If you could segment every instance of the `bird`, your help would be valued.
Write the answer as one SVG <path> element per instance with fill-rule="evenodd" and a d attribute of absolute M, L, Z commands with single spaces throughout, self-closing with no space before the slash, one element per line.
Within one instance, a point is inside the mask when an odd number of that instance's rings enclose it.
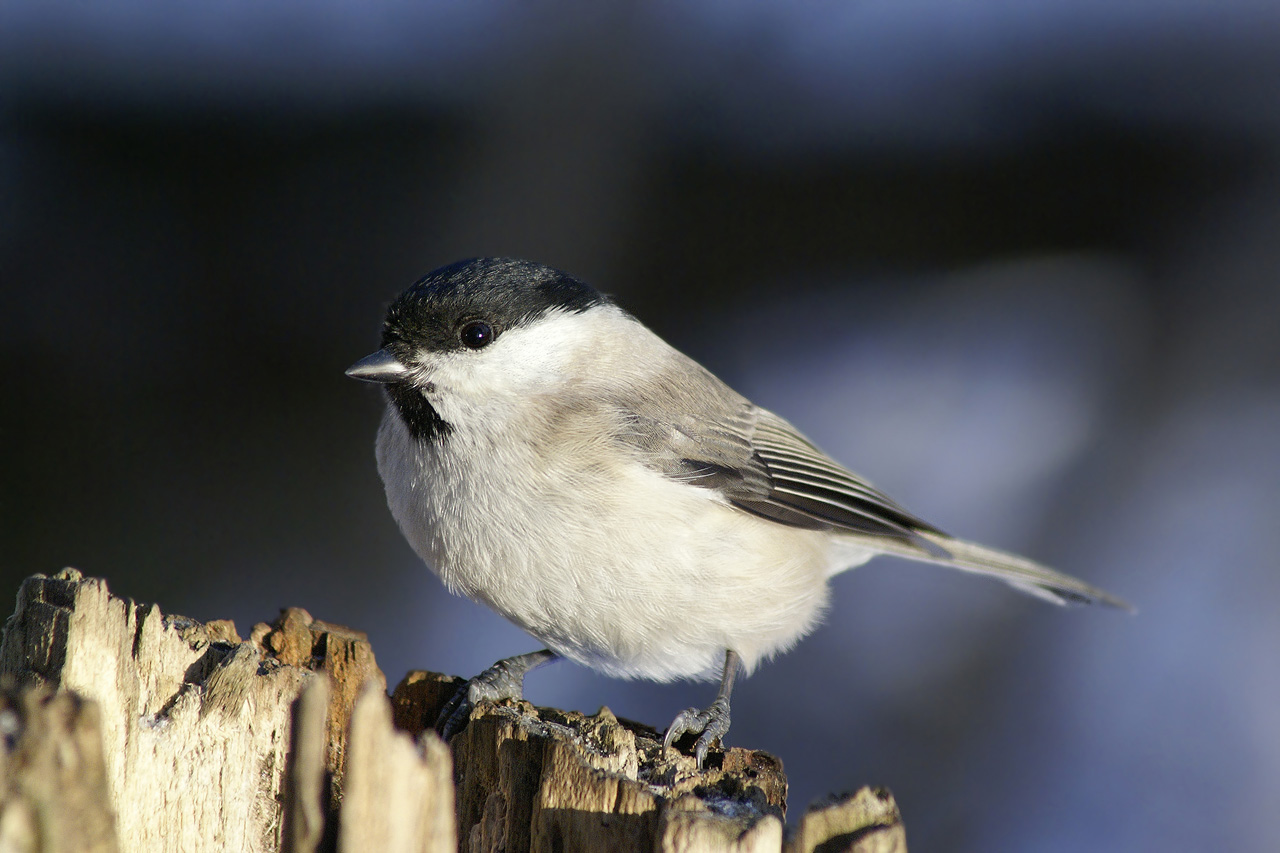
<path fill-rule="evenodd" d="M 884 553 L 987 576 L 1055 604 L 1094 603 L 1131 610 L 1116 596 L 1028 559 L 951 536 L 912 514 L 871 483 L 829 457 L 783 418 L 743 397 L 694 360 L 669 345 L 610 297 L 570 274 L 532 261 L 508 258 L 471 258 L 435 269 L 406 289 L 386 310 L 379 349 L 349 367 L 347 376 L 382 386 L 387 401 L 376 439 L 376 462 L 391 513 L 411 547 L 450 591 L 486 605 L 537 639 L 545 648 L 501 660 L 463 684 L 440 714 L 436 728 L 446 738 L 462 729 L 479 702 L 521 698 L 525 674 L 539 666 L 563 658 L 618 678 L 720 680 L 714 702 L 677 713 L 662 740 L 666 749 L 691 736 L 698 768 L 730 728 L 731 693 L 738 676 L 791 647 L 818 625 L 827 610 L 830 578 Z"/>

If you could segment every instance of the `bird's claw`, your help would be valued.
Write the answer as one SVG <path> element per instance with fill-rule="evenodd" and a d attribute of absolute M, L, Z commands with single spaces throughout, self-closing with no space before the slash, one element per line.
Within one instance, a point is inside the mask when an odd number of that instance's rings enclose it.
<path fill-rule="evenodd" d="M 437 731 L 446 742 L 465 726 L 471 711 L 478 704 L 485 701 L 496 702 L 505 699 L 521 700 L 522 696 L 523 678 L 527 669 L 512 664 L 512 659 L 503 659 L 463 684 L 441 710 L 435 725 Z"/>
<path fill-rule="evenodd" d="M 687 733 L 700 734 L 694 748 L 694 753 L 699 771 L 703 769 L 707 752 L 713 743 L 721 740 L 730 727 L 730 710 L 728 701 L 723 698 L 718 698 L 705 710 L 690 708 L 683 711 L 675 718 L 668 729 L 663 742 L 664 749 L 672 747 L 677 739 Z"/>

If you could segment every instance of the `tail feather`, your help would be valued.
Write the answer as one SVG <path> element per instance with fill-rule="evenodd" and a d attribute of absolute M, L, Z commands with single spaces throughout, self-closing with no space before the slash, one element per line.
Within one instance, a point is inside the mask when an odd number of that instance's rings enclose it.
<path fill-rule="evenodd" d="M 922 549 L 904 541 L 900 546 L 886 548 L 884 542 L 877 542 L 879 549 L 915 560 L 933 563 L 996 578 L 1024 592 L 1059 605 L 1076 604 L 1102 604 L 1132 612 L 1134 608 L 1123 600 L 1087 583 L 1020 556 L 930 531 L 917 531 L 919 536 L 942 552 L 938 553 L 932 548 Z"/>

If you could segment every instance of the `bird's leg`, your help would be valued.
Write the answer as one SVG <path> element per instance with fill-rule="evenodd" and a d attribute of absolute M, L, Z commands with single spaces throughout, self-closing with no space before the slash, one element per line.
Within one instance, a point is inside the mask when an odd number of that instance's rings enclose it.
<path fill-rule="evenodd" d="M 663 742 L 664 749 L 672 747 L 677 738 L 686 733 L 701 733 L 694 748 L 698 769 L 702 770 L 707 752 L 712 743 L 721 739 L 728 731 L 730 724 L 730 697 L 739 667 L 738 654 L 732 650 L 726 650 L 723 674 L 719 690 L 713 703 L 706 709 L 689 708 L 679 714 L 669 727 Z"/>
<path fill-rule="evenodd" d="M 446 741 L 465 726 L 471 710 L 480 702 L 522 698 L 523 678 L 531 670 L 555 659 L 558 655 L 546 649 L 500 660 L 462 685 L 441 711 L 434 727 Z"/>

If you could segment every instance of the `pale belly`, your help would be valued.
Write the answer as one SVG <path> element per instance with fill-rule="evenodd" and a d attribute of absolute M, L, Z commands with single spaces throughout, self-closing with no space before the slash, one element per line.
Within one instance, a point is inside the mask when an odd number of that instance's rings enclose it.
<path fill-rule="evenodd" d="M 634 463 L 609 470 L 583 471 L 570 460 L 558 467 L 545 461 L 504 460 L 481 471 L 445 458 L 431 468 L 446 473 L 427 484 L 422 471 L 394 470 L 417 466 L 413 456 L 395 452 L 395 442 L 409 440 L 393 433 L 380 439 L 379 468 L 388 487 L 388 504 L 412 546 L 450 589 L 484 603 L 565 657 L 613 676 L 659 680 L 718 677 L 726 648 L 738 652 L 748 672 L 761 660 L 790 646 L 817 625 L 827 601 L 827 578 L 838 560 L 849 566 L 866 558 L 836 552 L 828 536 L 759 519 L 721 502 L 713 492 L 679 483 Z M 485 458 L 474 451 L 464 459 Z"/>

